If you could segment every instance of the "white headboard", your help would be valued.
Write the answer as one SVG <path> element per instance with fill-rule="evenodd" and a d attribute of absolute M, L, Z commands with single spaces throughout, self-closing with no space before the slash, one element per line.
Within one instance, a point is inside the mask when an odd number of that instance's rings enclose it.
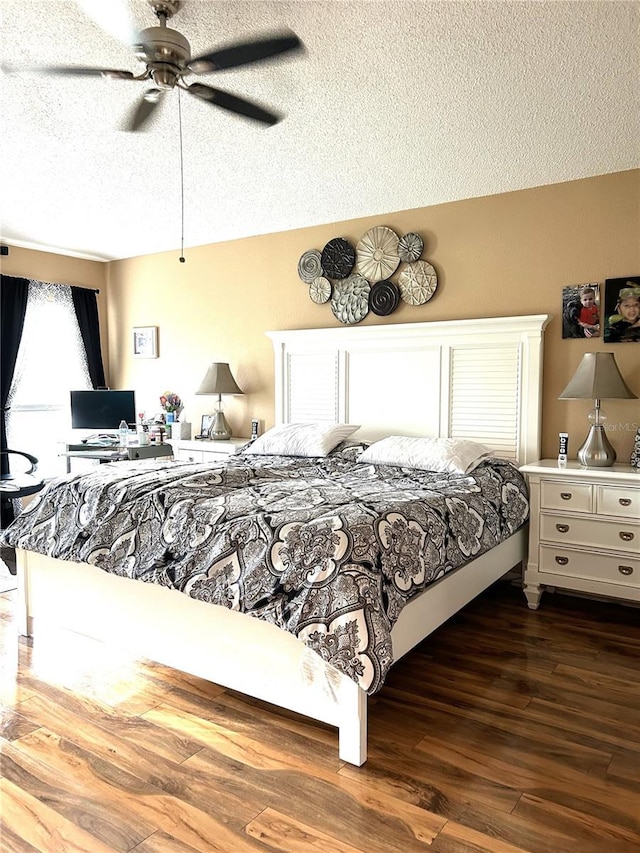
<path fill-rule="evenodd" d="M 374 440 L 393 434 L 416 436 L 470 438 L 488 445 L 500 455 L 523 464 L 540 458 L 542 354 L 543 333 L 551 315 L 513 317 L 267 332 L 274 345 L 276 422 L 345 421 L 362 425 L 353 437 Z"/>

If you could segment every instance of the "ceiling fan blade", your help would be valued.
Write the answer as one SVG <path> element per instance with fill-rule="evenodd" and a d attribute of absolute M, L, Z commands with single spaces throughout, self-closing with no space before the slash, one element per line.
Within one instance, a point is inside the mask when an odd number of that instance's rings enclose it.
<path fill-rule="evenodd" d="M 103 30 L 117 39 L 127 44 L 133 44 L 138 36 L 128 7 L 124 0 L 83 0 L 76 0 L 77 6 Z"/>
<path fill-rule="evenodd" d="M 186 88 L 189 93 L 203 100 L 229 111 L 271 126 L 280 121 L 282 116 L 267 110 L 252 102 L 215 88 L 195 82 Z"/>
<path fill-rule="evenodd" d="M 233 68 L 254 62 L 264 60 L 283 53 L 303 49 L 303 43 L 293 32 L 275 37 L 241 43 L 202 55 L 191 60 L 187 66 L 193 73 L 201 74 L 229 68 Z"/>
<path fill-rule="evenodd" d="M 131 72 L 125 70 L 113 69 L 106 69 L 90 67 L 76 66 L 45 66 L 25 69 L 31 73 L 56 75 L 61 76 L 99 76 L 117 79 L 126 79 L 130 80 L 135 79 L 135 75 Z"/>
<path fill-rule="evenodd" d="M 160 104 L 162 99 L 162 92 L 158 89 L 149 89 L 138 104 L 124 127 L 124 131 L 133 132 L 142 130 L 149 121 Z"/>

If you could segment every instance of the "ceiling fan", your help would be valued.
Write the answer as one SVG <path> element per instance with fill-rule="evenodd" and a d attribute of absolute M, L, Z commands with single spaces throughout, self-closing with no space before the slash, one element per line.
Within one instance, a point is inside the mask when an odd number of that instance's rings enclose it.
<path fill-rule="evenodd" d="M 186 79 L 190 74 L 204 74 L 237 67 L 265 60 L 278 55 L 303 49 L 302 43 L 296 35 L 290 32 L 251 41 L 244 41 L 192 58 L 190 44 L 182 34 L 167 26 L 167 22 L 179 9 L 182 4 L 181 0 L 147 0 L 160 25 L 144 29 L 131 37 L 136 56 L 146 65 L 140 75 L 124 70 L 76 66 L 57 66 L 38 68 L 38 72 L 71 76 L 98 76 L 117 79 L 140 81 L 149 80 L 154 84 L 144 94 L 129 119 L 124 129 L 130 131 L 139 131 L 148 123 L 162 102 L 167 92 L 176 87 L 201 100 L 249 119 L 268 125 L 276 124 L 282 116 L 247 99 L 199 82 L 188 83 Z M 101 0 L 102 11 L 98 14 L 93 2 L 93 13 L 86 0 L 80 5 L 100 23 L 104 24 L 106 6 L 112 6 L 111 0 Z"/>

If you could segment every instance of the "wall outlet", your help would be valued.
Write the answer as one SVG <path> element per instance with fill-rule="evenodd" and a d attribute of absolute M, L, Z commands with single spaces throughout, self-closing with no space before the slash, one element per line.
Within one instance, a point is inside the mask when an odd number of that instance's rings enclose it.
<path fill-rule="evenodd" d="M 251 438 L 252 440 L 257 438 L 259 434 L 259 421 L 255 418 L 251 423 Z"/>

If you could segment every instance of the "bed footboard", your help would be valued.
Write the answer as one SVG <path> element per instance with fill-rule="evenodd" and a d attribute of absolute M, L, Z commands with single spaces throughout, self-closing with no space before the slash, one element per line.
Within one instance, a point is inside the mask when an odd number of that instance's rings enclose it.
<path fill-rule="evenodd" d="M 367 759 L 367 694 L 354 681 L 331 666 L 292 635 L 268 623 L 228 609 L 189 598 L 180 592 L 148 583 L 115 576 L 89 565 L 58 560 L 17 548 L 19 631 L 31 636 L 42 621 L 112 644 L 124 645 L 131 654 L 164 664 L 250 696 L 339 728 L 339 759 L 360 767 Z M 395 661 L 411 649 L 482 591 L 520 562 L 526 555 L 527 531 L 526 526 L 491 551 L 433 585 L 406 605 L 392 633 Z"/>
<path fill-rule="evenodd" d="M 352 680 L 324 662 L 317 654 L 291 635 L 268 623 L 225 608 L 195 600 L 175 590 L 112 575 L 87 564 L 72 563 L 17 549 L 18 587 L 18 623 L 21 634 L 37 637 L 39 624 L 50 624 L 106 642 L 123 646 L 133 655 L 146 658 L 192 674 L 247 695 L 336 727 L 339 731 L 339 755 L 342 760 L 359 766 L 367 760 L 367 694 Z"/>

